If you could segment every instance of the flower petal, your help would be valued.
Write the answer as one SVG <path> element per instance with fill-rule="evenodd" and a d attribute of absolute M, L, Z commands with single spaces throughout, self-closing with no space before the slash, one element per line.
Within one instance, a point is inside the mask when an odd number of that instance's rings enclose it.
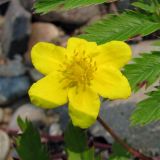
<path fill-rule="evenodd" d="M 94 92 L 90 89 L 88 88 L 84 90 L 82 89 L 77 92 L 76 88 L 71 88 L 69 91 L 68 98 L 69 96 L 69 113 L 72 120 L 72 123 L 76 126 L 80 127 L 81 128 L 87 128 L 91 126 L 95 121 L 98 115 L 100 107 L 100 103 L 99 96 Z"/>
<path fill-rule="evenodd" d="M 45 42 L 38 42 L 32 49 L 31 54 L 32 62 L 36 69 L 42 73 L 46 75 L 58 69 L 60 64 L 64 59 L 65 55 L 65 48 L 57 46 L 56 46 L 53 44 Z"/>
<path fill-rule="evenodd" d="M 29 95 L 32 102 L 34 104 L 40 107 L 45 108 L 53 108 L 58 106 L 63 105 L 66 103 L 67 103 L 67 89 L 64 89 L 62 84 L 60 82 L 60 77 L 58 73 L 56 72 L 57 73 L 52 73 L 44 78 L 43 78 L 37 82 L 32 85 L 29 91 Z"/>
<path fill-rule="evenodd" d="M 85 55 L 91 56 L 95 56 L 93 55 L 97 54 L 98 50 L 98 47 L 96 43 L 94 42 L 89 42 L 83 39 L 72 37 L 74 38 L 71 38 L 68 40 L 67 47 L 68 56 L 78 53 L 79 54 L 84 54 L 85 52 Z"/>
<path fill-rule="evenodd" d="M 120 68 L 124 66 L 124 65 L 128 63 L 131 58 L 131 49 L 128 44 L 124 43 L 126 42 L 118 41 L 112 41 L 110 42 L 109 42 L 105 44 L 99 46 L 98 45 L 100 54 L 96 57 L 95 56 L 98 65 L 105 65 L 109 63 L 109 64 L 114 66 L 118 68 Z"/>
<path fill-rule="evenodd" d="M 96 73 L 93 81 L 92 82 L 91 86 L 93 90 L 97 92 L 102 96 L 106 98 L 113 99 L 119 99 L 128 98 L 131 94 L 131 89 L 128 81 L 125 76 L 122 75 L 122 74 L 118 69 L 111 66 L 106 66 L 108 67 L 102 67 L 98 69 Z"/>

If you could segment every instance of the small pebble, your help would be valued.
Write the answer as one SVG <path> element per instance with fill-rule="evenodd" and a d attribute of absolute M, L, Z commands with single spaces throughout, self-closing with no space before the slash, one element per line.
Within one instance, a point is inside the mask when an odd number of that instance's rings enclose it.
<path fill-rule="evenodd" d="M 3 109 L 0 108 L 0 122 L 4 121 L 3 120 L 4 114 Z"/>
<path fill-rule="evenodd" d="M 6 108 L 5 107 L 4 112 L 3 122 L 8 124 L 10 122 L 13 110 L 10 108 Z"/>
<path fill-rule="evenodd" d="M 14 113 L 11 118 L 11 120 L 9 124 L 9 127 L 10 129 L 19 130 L 19 128 L 17 124 L 17 118 L 20 116 L 24 121 L 27 117 L 27 119 L 33 122 L 37 122 L 35 123 L 39 124 L 37 123 L 41 124 L 41 123 L 45 124 L 46 122 L 46 118 L 45 114 L 43 110 L 32 105 L 28 103 L 29 104 L 25 104 L 19 107 Z"/>
<path fill-rule="evenodd" d="M 49 133 L 51 136 L 58 136 L 62 135 L 62 131 L 60 125 L 58 123 L 54 123 L 50 126 Z"/>
<path fill-rule="evenodd" d="M 10 148 L 10 140 L 8 136 L 5 132 L 0 130 L 0 160 L 5 160 L 7 158 Z"/>

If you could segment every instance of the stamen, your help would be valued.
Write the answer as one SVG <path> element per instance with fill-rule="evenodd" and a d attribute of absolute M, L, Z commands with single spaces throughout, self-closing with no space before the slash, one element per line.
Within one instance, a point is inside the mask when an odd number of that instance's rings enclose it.
<path fill-rule="evenodd" d="M 66 55 L 65 57 L 65 61 L 62 66 L 61 64 L 60 67 L 61 69 L 57 70 L 62 73 L 62 77 L 63 77 L 60 81 L 60 83 L 64 82 L 64 89 L 67 88 L 76 87 L 77 89 L 80 85 L 85 90 L 87 86 L 89 86 L 91 83 L 91 79 L 92 81 L 94 77 L 94 73 L 97 69 L 96 61 L 95 63 L 92 58 L 88 56 L 87 57 L 84 49 L 81 53 L 76 52 L 76 50 L 74 50 L 74 54 L 71 60 L 70 61 Z"/>

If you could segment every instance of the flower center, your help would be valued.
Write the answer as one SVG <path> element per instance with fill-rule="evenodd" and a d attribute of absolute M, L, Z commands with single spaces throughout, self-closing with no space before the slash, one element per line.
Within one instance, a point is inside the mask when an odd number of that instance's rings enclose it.
<path fill-rule="evenodd" d="M 63 82 L 64 80 L 65 88 L 72 87 L 77 87 L 82 86 L 85 90 L 86 86 L 90 85 L 91 80 L 94 78 L 94 73 L 97 69 L 96 62 L 93 61 L 91 57 L 87 56 L 83 53 L 84 54 L 75 54 L 69 61 L 67 57 L 66 57 L 65 61 L 61 67 L 60 73 L 61 71 L 62 75 L 62 80 Z"/>

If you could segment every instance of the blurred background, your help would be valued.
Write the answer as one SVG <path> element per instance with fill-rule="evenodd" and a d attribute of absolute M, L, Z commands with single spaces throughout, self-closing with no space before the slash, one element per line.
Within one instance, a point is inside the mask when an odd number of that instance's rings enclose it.
<path fill-rule="evenodd" d="M 44 77 L 33 68 L 30 57 L 30 52 L 33 45 L 38 42 L 43 41 L 49 42 L 63 46 L 65 46 L 67 39 L 71 36 L 75 36 L 82 33 L 85 27 L 109 13 L 119 14 L 117 13 L 132 8 L 131 4 L 134 0 L 122 0 L 108 4 L 105 4 L 76 9 L 66 12 L 62 12 L 54 11 L 44 15 L 40 15 L 33 12 L 33 6 L 34 0 L 0 0 L 0 160 L 12 160 L 18 157 L 13 147 L 14 146 L 12 136 L 15 136 L 19 129 L 17 125 L 16 120 L 19 115 L 24 119 L 27 117 L 29 119 L 38 127 L 41 132 L 45 134 L 43 138 L 44 143 L 47 143 L 50 152 L 54 157 L 58 156 L 59 160 L 63 159 L 63 144 L 62 135 L 68 121 L 67 107 L 65 106 L 59 109 L 51 110 L 43 110 L 31 104 L 28 97 L 27 92 L 32 83 Z M 137 102 L 145 98 L 144 93 L 144 87 L 140 91 L 127 100 L 118 100 L 113 102 L 107 101 L 103 103 L 101 110 L 101 115 L 119 135 L 125 139 L 131 145 L 145 154 L 152 156 L 160 155 L 160 145 L 159 141 L 160 137 L 160 122 L 154 123 L 144 127 L 131 127 L 130 125 L 129 118 Z M 108 156 L 107 144 L 109 145 L 114 141 L 97 122 L 94 126 L 89 129 L 88 134 L 94 139 L 98 149 L 102 150 L 102 155 L 106 160 Z M 158 32 L 144 38 L 139 36 L 129 41 L 133 51 L 133 55 L 135 56 L 145 51 L 160 50 L 160 48 L 151 45 L 160 37 Z"/>

